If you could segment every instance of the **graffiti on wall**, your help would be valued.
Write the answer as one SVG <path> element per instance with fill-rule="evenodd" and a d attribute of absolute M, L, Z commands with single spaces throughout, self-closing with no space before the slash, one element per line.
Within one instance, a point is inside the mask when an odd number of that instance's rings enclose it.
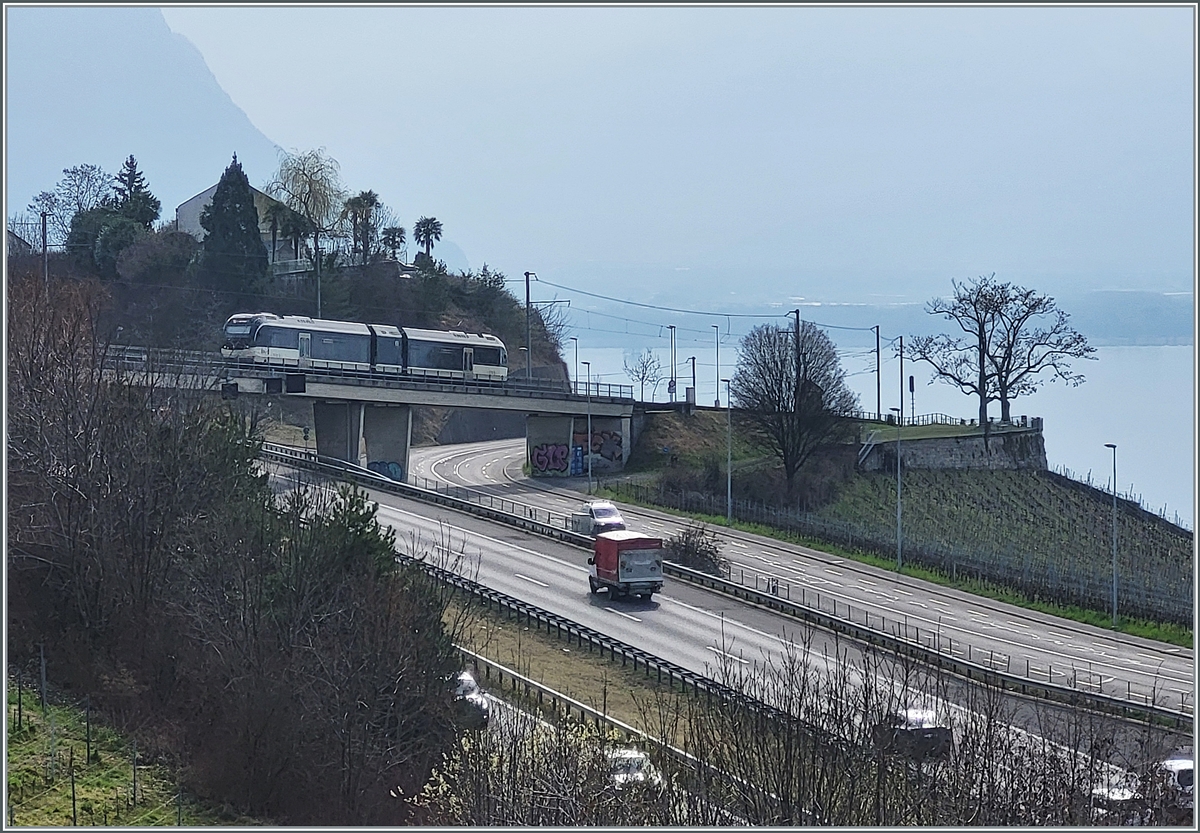
<path fill-rule="evenodd" d="M 399 481 L 403 481 L 404 477 L 402 465 L 394 461 L 375 461 L 367 463 L 367 468 L 372 471 L 383 476 Z"/>
<path fill-rule="evenodd" d="M 545 443 L 531 448 L 531 467 L 533 472 L 542 474 L 551 473 L 567 474 L 568 470 L 568 458 L 569 450 L 567 444 L 557 443 Z"/>
<path fill-rule="evenodd" d="M 610 462 L 617 463 L 623 461 L 623 439 L 620 431 L 600 430 L 593 430 L 590 447 L 590 453 Z M 586 446 L 587 435 L 585 431 L 574 435 L 573 442 L 579 446 Z"/>

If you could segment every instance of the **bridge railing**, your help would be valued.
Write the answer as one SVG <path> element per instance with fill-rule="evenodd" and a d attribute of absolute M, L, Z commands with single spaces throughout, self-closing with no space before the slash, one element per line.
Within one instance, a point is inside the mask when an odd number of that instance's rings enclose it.
<path fill-rule="evenodd" d="M 254 377 L 273 376 L 289 373 L 303 373 L 313 382 L 328 379 L 373 386 L 445 392 L 469 392 L 508 396 L 527 396 L 541 398 L 570 398 L 581 402 L 589 397 L 598 403 L 633 402 L 633 386 L 598 383 L 573 385 L 566 380 L 542 379 L 527 379 L 512 375 L 505 381 L 432 376 L 399 376 L 344 366 L 301 367 L 298 363 L 290 365 L 268 364 L 222 357 L 219 353 L 138 347 L 130 345 L 110 345 L 104 360 L 107 368 L 136 372 L 153 371 L 167 373 L 189 372 L 213 374 L 243 373 Z"/>

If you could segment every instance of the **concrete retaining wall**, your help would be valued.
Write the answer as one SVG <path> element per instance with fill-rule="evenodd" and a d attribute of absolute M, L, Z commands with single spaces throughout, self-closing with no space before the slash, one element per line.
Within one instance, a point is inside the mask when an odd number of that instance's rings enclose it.
<path fill-rule="evenodd" d="M 1047 470 L 1048 466 L 1043 437 L 1040 429 L 994 432 L 985 441 L 982 434 L 975 436 L 905 440 L 899 442 L 902 468 L 936 470 L 945 469 L 1028 470 Z M 865 471 L 896 470 L 896 440 L 877 442 L 860 465 L 860 469 Z"/>

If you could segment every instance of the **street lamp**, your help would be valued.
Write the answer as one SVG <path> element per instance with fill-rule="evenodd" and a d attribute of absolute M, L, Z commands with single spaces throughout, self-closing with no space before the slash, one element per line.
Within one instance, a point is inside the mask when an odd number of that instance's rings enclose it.
<path fill-rule="evenodd" d="M 715 346 L 716 350 L 715 371 L 717 381 L 715 397 L 715 407 L 719 408 L 720 404 L 719 391 L 720 378 L 719 353 L 719 325 L 711 325 L 715 331 Z"/>
<path fill-rule="evenodd" d="M 574 343 L 575 369 L 574 375 L 572 378 L 572 387 L 577 391 L 577 382 L 579 361 L 578 356 L 578 337 L 571 337 L 568 339 Z"/>
<path fill-rule="evenodd" d="M 524 273 L 526 286 L 526 317 L 527 333 L 526 344 L 528 349 L 526 355 L 527 375 L 527 379 L 531 379 L 531 313 L 530 290 L 530 282 L 531 276 L 536 278 L 536 273 L 527 271 Z"/>
<path fill-rule="evenodd" d="M 732 455 L 732 410 L 730 390 L 729 391 L 730 379 L 720 379 L 727 385 L 727 500 L 727 524 L 732 526 L 732 491 L 731 487 Z M 718 398 L 719 396 L 719 385 L 718 387 Z"/>
<path fill-rule="evenodd" d="M 584 361 L 587 373 L 587 438 L 586 442 L 587 454 L 588 487 L 587 494 L 592 495 L 592 428 L 590 402 L 590 361 Z"/>
<path fill-rule="evenodd" d="M 667 325 L 670 332 L 670 359 L 671 367 L 670 380 L 668 388 L 671 403 L 675 402 L 675 396 L 677 384 L 676 379 L 675 331 L 676 325 Z"/>
<path fill-rule="evenodd" d="M 1112 443 L 1105 443 L 1105 447 L 1112 449 L 1113 465 L 1113 492 L 1112 515 L 1112 624 L 1115 629 L 1118 624 L 1117 590 L 1118 586 L 1117 563 L 1117 472 L 1116 459 L 1117 445 Z"/>
<path fill-rule="evenodd" d="M 897 433 L 896 454 L 897 495 L 896 517 L 897 553 L 897 573 L 902 569 L 902 517 L 901 488 L 901 442 L 900 425 L 902 421 L 902 407 L 889 409 L 896 414 Z"/>

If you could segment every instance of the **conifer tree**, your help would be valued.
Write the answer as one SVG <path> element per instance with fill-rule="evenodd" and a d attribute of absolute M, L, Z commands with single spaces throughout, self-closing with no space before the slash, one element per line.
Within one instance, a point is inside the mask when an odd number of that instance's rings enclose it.
<path fill-rule="evenodd" d="M 251 292 L 256 282 L 264 276 L 268 267 L 267 252 L 261 236 L 258 214 L 249 182 L 234 153 L 232 164 L 224 172 L 213 196 L 212 203 L 201 212 L 200 223 L 208 235 L 204 239 L 201 266 L 202 279 L 215 289 L 237 292 Z"/>
<path fill-rule="evenodd" d="M 150 229 L 153 223 L 160 217 L 161 203 L 150 191 L 143 173 L 138 169 L 135 157 L 131 154 L 125 162 L 114 186 L 115 196 L 115 206 L 119 214 L 136 222 L 146 229 Z"/>

